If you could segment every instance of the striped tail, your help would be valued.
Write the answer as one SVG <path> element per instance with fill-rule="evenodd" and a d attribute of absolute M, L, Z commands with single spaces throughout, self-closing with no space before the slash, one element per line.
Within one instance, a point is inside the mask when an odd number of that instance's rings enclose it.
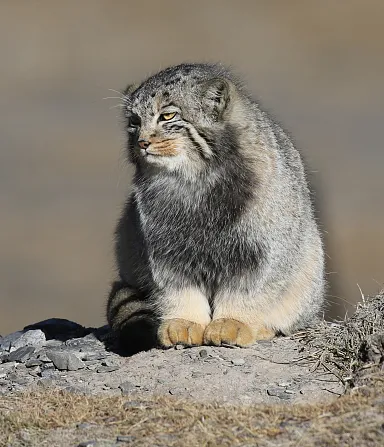
<path fill-rule="evenodd" d="M 132 288 L 128 285 L 118 281 L 113 283 L 107 305 L 107 320 L 118 342 L 118 349 L 127 354 L 131 355 L 137 352 L 150 349 L 157 345 L 157 337 L 158 319 L 154 311 L 154 307 L 148 295 Z"/>

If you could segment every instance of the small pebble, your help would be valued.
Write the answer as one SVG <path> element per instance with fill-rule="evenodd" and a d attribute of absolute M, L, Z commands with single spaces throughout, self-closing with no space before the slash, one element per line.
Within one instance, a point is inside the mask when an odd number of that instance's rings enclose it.
<path fill-rule="evenodd" d="M 184 348 L 185 347 L 181 344 L 177 344 L 175 347 L 176 350 L 183 350 Z"/>
<path fill-rule="evenodd" d="M 119 369 L 119 366 L 115 365 L 116 366 L 101 366 L 98 368 L 96 369 L 97 373 L 106 373 L 115 371 Z"/>
<path fill-rule="evenodd" d="M 237 358 L 239 359 L 234 359 L 230 362 L 235 366 L 241 366 L 245 364 L 245 360 L 241 358 Z"/>
<path fill-rule="evenodd" d="M 206 373 L 205 373 L 201 371 L 192 371 L 191 377 L 194 378 L 196 378 L 206 376 Z"/>
<path fill-rule="evenodd" d="M 91 428 L 95 426 L 96 425 L 91 423 L 85 422 L 80 423 L 76 424 L 76 428 L 79 429 L 87 429 Z"/>
<path fill-rule="evenodd" d="M 208 353 L 206 349 L 201 349 L 199 352 L 199 356 L 202 358 L 206 358 L 208 357 Z"/>
<path fill-rule="evenodd" d="M 119 366 L 116 363 L 116 361 L 106 358 L 106 359 L 102 361 L 102 365 L 105 366 L 110 367 L 114 366 L 112 367 Z"/>
<path fill-rule="evenodd" d="M 126 381 L 119 385 L 119 387 L 122 393 L 122 395 L 127 395 L 137 388 L 132 382 Z"/>
<path fill-rule="evenodd" d="M 267 390 L 267 394 L 270 396 L 277 397 L 283 400 L 287 400 L 291 399 L 291 395 L 285 392 L 286 391 L 280 388 L 268 388 Z"/>
<path fill-rule="evenodd" d="M 116 441 L 118 442 L 129 443 L 135 441 L 136 437 L 131 435 L 126 435 L 128 436 L 117 436 Z"/>

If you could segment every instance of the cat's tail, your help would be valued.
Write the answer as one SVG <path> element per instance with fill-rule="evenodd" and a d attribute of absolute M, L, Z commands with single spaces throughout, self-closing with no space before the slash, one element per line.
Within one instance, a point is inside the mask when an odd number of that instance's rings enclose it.
<path fill-rule="evenodd" d="M 154 310 L 154 306 L 150 299 L 149 295 L 135 289 L 120 281 L 117 281 L 113 283 L 107 304 L 107 320 L 118 344 L 118 349 L 129 354 L 153 348 L 157 343 L 157 337 L 158 319 Z"/>

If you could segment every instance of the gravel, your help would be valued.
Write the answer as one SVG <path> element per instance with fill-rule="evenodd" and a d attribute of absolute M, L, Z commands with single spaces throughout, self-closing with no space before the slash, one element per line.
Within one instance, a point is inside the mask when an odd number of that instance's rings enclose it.
<path fill-rule="evenodd" d="M 0 395 L 36 387 L 54 387 L 77 393 L 108 395 L 162 396 L 169 395 L 202 401 L 234 404 L 246 401 L 250 404 L 261 403 L 273 403 L 277 401 L 298 402 L 310 402 L 334 398 L 334 393 L 342 392 L 342 386 L 337 383 L 332 375 L 328 377 L 333 382 L 323 383 L 327 378 L 323 372 L 311 372 L 309 364 L 297 360 L 303 357 L 302 346 L 296 339 L 280 337 L 266 343 L 258 343 L 247 349 L 209 346 L 167 350 L 153 349 L 127 357 L 120 356 L 107 341 L 111 338 L 107 327 L 97 328 L 85 328 L 76 323 L 61 319 L 50 319 L 28 326 L 22 331 L 15 332 L 0 339 Z M 117 445 L 124 441 L 116 441 Z"/>

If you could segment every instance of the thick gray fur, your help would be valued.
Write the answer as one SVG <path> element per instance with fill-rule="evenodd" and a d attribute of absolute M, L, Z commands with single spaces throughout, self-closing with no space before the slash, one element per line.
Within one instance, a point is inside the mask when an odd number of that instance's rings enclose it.
<path fill-rule="evenodd" d="M 181 64 L 154 75 L 137 87 L 129 87 L 124 94 L 124 108 L 128 139 L 128 157 L 135 167 L 133 187 L 116 230 L 116 257 L 119 277 L 112 289 L 108 303 L 107 314 L 109 323 L 127 346 L 141 341 L 166 320 L 176 318 L 190 320 L 205 327 L 216 318 L 232 318 L 249 326 L 257 340 L 259 330 L 266 328 L 276 333 L 288 334 L 310 324 L 322 309 L 324 293 L 324 260 L 322 244 L 301 157 L 288 136 L 260 107 L 230 71 L 220 65 L 196 64 Z M 160 113 L 176 114 L 167 122 Z M 150 146 L 143 149 L 138 146 L 141 139 Z"/>

